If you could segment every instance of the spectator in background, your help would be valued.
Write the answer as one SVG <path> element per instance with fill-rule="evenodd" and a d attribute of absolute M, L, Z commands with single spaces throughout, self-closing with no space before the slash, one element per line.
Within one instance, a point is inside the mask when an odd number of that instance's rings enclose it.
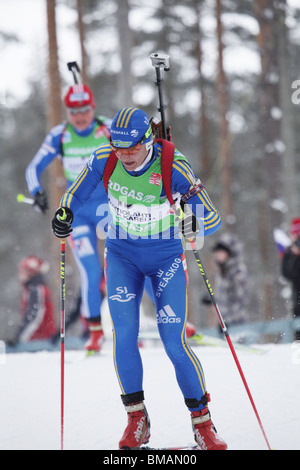
<path fill-rule="evenodd" d="M 247 320 L 248 286 L 248 271 L 243 258 L 243 253 L 242 244 L 236 236 L 228 233 L 224 233 L 212 249 L 214 256 L 214 260 L 217 267 L 214 284 L 214 290 L 218 304 L 228 330 L 231 326 L 242 324 Z M 204 298 L 204 303 L 210 303 L 209 299 Z"/>
<path fill-rule="evenodd" d="M 282 273 L 285 278 L 291 282 L 292 286 L 292 291 L 293 313 L 294 317 L 300 317 L 300 218 L 294 218 L 291 223 L 291 229 L 290 227 L 291 237 L 291 245 L 286 250 L 283 256 L 282 261 Z M 295 331 L 295 340 L 300 341 L 300 330 Z"/>
<path fill-rule="evenodd" d="M 19 343 L 25 343 L 36 340 L 50 339 L 57 329 L 55 315 L 50 290 L 45 281 L 44 274 L 49 270 L 49 264 L 36 256 L 28 256 L 20 261 L 18 268 L 18 276 L 22 286 L 20 316 L 21 314 L 21 324 L 13 340 L 8 343 L 12 345 Z"/>

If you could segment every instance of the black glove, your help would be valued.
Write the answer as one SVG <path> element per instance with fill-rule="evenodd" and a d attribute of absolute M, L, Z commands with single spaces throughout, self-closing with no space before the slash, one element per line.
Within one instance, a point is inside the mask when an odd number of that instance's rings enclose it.
<path fill-rule="evenodd" d="M 52 229 L 54 234 L 59 238 L 65 238 L 69 236 L 72 231 L 71 225 L 73 220 L 73 215 L 72 211 L 68 208 L 59 208 L 56 212 L 54 217 L 52 221 Z"/>
<path fill-rule="evenodd" d="M 42 191 L 38 191 L 34 197 L 34 201 L 33 206 L 36 211 L 41 213 L 45 213 L 48 208 L 49 208 L 47 196 L 45 192 L 46 191 L 40 190 Z"/>
<path fill-rule="evenodd" d="M 178 224 L 178 227 L 183 236 L 187 239 L 194 239 L 200 231 L 200 226 L 197 219 L 193 213 L 184 215 L 184 218 L 181 218 L 182 212 L 178 208 L 175 212 L 177 216 L 175 220 Z"/>

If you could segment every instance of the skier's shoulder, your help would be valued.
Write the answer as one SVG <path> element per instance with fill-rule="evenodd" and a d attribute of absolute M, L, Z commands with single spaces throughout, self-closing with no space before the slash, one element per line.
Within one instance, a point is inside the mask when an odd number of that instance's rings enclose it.
<path fill-rule="evenodd" d="M 101 145 L 95 149 L 92 155 L 94 155 L 97 160 L 101 160 L 109 157 L 110 154 L 112 150 L 111 151 L 111 147 L 109 143 L 107 143 Z"/>
<path fill-rule="evenodd" d="M 172 169 L 172 177 L 176 178 L 180 181 L 187 183 L 188 182 L 189 184 L 198 182 L 198 178 L 196 176 L 189 161 L 186 156 L 177 149 L 175 149 L 173 162 Z"/>
<path fill-rule="evenodd" d="M 155 142 L 154 147 L 154 154 L 156 158 L 160 158 L 162 163 L 161 164 L 162 171 L 166 174 L 171 174 L 171 182 L 172 188 L 175 192 L 178 191 L 182 192 L 187 190 L 191 183 L 191 180 L 196 181 L 197 179 L 194 173 L 188 160 L 183 153 L 174 146 L 171 154 L 169 153 L 171 149 L 167 152 L 161 143 Z"/>
<path fill-rule="evenodd" d="M 48 135 L 52 136 L 52 138 L 60 137 L 61 135 L 65 130 L 67 126 L 67 121 L 64 121 L 55 126 L 49 131 Z"/>
<path fill-rule="evenodd" d="M 163 144 L 163 143 L 154 141 L 154 154 L 157 158 L 161 158 L 163 161 L 166 157 L 170 157 L 170 161 L 173 161 L 173 163 L 177 161 L 182 161 L 187 162 L 190 167 L 188 160 L 182 152 L 178 150 L 175 146 L 168 146 Z"/>
<path fill-rule="evenodd" d="M 88 164 L 89 169 L 91 170 L 95 167 L 104 169 L 104 168 L 111 153 L 111 149 L 110 144 L 103 144 L 94 150 L 89 159 Z"/>
<path fill-rule="evenodd" d="M 95 118 L 96 122 L 100 125 L 105 125 L 109 130 L 111 127 L 112 119 L 109 118 L 105 116 L 101 115 L 97 115 Z"/>
<path fill-rule="evenodd" d="M 57 151 L 60 149 L 60 145 L 62 137 L 65 131 L 67 126 L 67 122 L 61 122 L 61 123 L 55 126 L 50 130 L 46 136 L 43 144 L 51 146 L 49 149 L 51 151 L 52 149 L 52 154 L 54 149 Z"/>

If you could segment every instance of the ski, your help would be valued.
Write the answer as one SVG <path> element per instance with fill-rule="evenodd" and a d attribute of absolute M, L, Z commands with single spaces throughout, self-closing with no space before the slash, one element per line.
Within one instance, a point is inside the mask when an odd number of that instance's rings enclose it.
<path fill-rule="evenodd" d="M 158 448 L 146 446 L 142 446 L 139 450 L 153 451 L 195 451 L 202 450 L 195 444 L 188 444 L 190 445 L 174 447 L 173 446 L 167 447 L 162 447 Z"/>
<path fill-rule="evenodd" d="M 201 333 L 196 333 L 196 334 L 190 337 L 189 340 L 193 343 L 200 345 L 207 346 L 215 346 L 226 347 L 227 345 L 226 341 L 224 339 L 211 336 L 205 335 Z M 265 349 L 259 348 L 255 346 L 234 342 L 235 347 L 238 349 L 257 354 L 264 354 L 268 351 Z"/>
<path fill-rule="evenodd" d="M 100 351 L 91 350 L 87 350 L 85 354 L 85 356 L 86 358 L 98 356 L 100 355 Z"/>

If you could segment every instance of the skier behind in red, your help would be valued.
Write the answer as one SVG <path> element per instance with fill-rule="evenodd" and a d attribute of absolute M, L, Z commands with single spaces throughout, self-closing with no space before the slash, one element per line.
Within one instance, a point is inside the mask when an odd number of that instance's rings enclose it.
<path fill-rule="evenodd" d="M 122 394 L 121 398 L 128 416 L 128 424 L 119 443 L 120 449 L 139 448 L 150 439 L 150 422 L 144 402 L 143 379 L 143 364 L 138 345 L 140 306 L 146 276 L 151 279 L 156 308 L 158 329 L 167 354 L 174 366 L 178 383 L 191 416 L 194 437 L 199 447 L 205 450 L 224 450 L 228 445 L 217 435 L 208 409 L 209 395 L 206 390 L 204 375 L 199 360 L 186 341 L 187 303 L 188 278 L 184 250 L 184 239 L 214 233 L 220 226 L 220 217 L 201 182 L 195 175 L 186 157 L 166 141 L 154 141 L 149 120 L 145 112 L 136 108 L 123 108 L 116 114 L 111 126 L 111 145 L 103 145 L 93 152 L 89 161 L 77 179 L 64 195 L 52 221 L 52 228 L 55 235 L 60 238 L 68 237 L 72 230 L 72 223 L 83 204 L 88 202 L 93 191 L 103 179 L 104 186 L 108 188 L 108 201 L 113 218 L 106 240 L 106 261 L 105 268 L 107 284 L 107 294 L 114 335 L 114 364 Z M 176 199 L 177 205 L 186 200 L 191 213 L 179 222 L 174 209 Z M 169 178 L 165 181 L 164 162 L 171 162 Z"/>
<path fill-rule="evenodd" d="M 20 312 L 22 320 L 19 328 L 13 340 L 8 343 L 13 346 L 18 343 L 25 343 L 36 340 L 50 339 L 57 329 L 55 315 L 50 290 L 46 283 L 43 275 L 48 271 L 48 263 L 36 256 L 28 256 L 20 261 L 18 268 L 18 276 L 22 285 L 21 304 Z"/>

